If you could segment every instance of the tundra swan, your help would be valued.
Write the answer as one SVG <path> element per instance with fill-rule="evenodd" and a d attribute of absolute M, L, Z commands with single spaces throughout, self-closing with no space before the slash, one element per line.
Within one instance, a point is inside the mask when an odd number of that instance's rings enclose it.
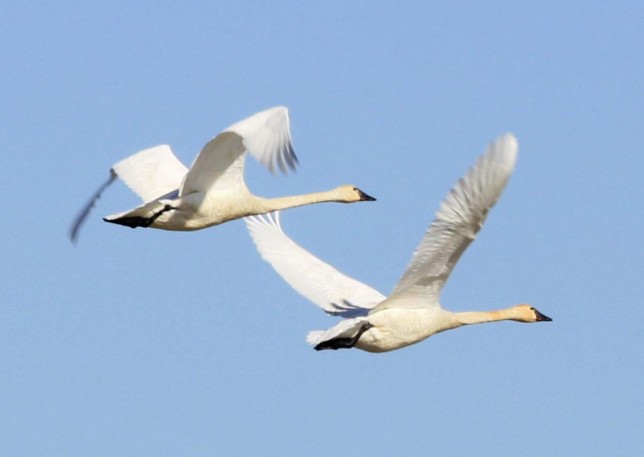
<path fill-rule="evenodd" d="M 134 228 L 139 227 L 149 227 L 167 230 L 184 231 L 198 230 L 246 216 L 266 213 L 271 211 L 324 202 L 341 202 L 345 203 L 376 200 L 352 185 L 345 185 L 329 191 L 270 199 L 261 198 L 250 193 L 243 179 L 244 160 L 246 150 L 273 173 L 277 167 L 285 174 L 288 169 L 295 170 L 298 161 L 291 144 L 288 112 L 286 107 L 275 107 L 255 114 L 230 126 L 205 145 L 189 170 L 177 159 L 168 145 L 162 145 L 141 151 L 115 164 L 111 169 L 109 178 L 90 199 L 77 216 L 70 230 L 71 241 L 77 240 L 79 229 L 103 191 L 118 177 L 143 200 L 143 205 L 128 211 L 105 217 L 105 221 Z"/>
<path fill-rule="evenodd" d="M 482 226 L 491 207 L 495 204 L 506 184 L 514 167 L 517 151 L 517 141 L 513 135 L 507 133 L 490 145 L 485 153 L 445 198 L 434 220 L 417 248 L 407 269 L 389 297 L 343 274 L 314 256 L 290 239 L 281 229 L 278 212 L 245 218 L 245 222 L 261 256 L 298 292 L 329 314 L 346 318 L 327 331 L 311 331 L 306 339 L 317 350 L 355 347 L 370 352 L 383 352 L 398 349 L 421 341 L 436 333 L 465 325 L 506 320 L 522 322 L 535 322 L 552 320 L 531 306 L 524 304 L 496 311 L 482 312 L 451 312 L 443 309 L 439 303 L 440 293 L 453 267 Z"/>

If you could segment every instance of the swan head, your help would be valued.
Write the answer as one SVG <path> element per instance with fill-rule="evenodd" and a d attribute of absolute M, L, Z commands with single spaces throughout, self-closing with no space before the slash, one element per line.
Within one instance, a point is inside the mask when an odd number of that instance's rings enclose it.
<path fill-rule="evenodd" d="M 513 318 L 513 320 L 521 322 L 529 323 L 534 322 L 542 322 L 553 321 L 550 317 L 546 316 L 538 311 L 537 309 L 532 306 L 528 304 L 522 304 L 514 307 L 512 309 L 514 312 L 516 317 Z"/>
<path fill-rule="evenodd" d="M 367 194 L 361 190 L 357 187 L 352 185 L 343 185 L 336 189 L 340 197 L 342 202 L 353 203 L 351 202 L 366 201 L 375 201 L 375 198 Z"/>

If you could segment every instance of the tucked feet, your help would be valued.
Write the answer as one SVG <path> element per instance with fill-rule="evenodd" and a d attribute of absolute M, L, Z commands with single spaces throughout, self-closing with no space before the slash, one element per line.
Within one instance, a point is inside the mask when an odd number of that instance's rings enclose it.
<path fill-rule="evenodd" d="M 129 227 L 131 228 L 144 227 L 146 228 L 153 224 L 162 214 L 168 211 L 178 209 L 168 204 L 166 204 L 163 208 L 148 217 L 138 216 L 127 216 L 127 215 L 120 217 L 111 219 L 109 218 L 103 218 L 103 220 L 107 222 Z"/>
<path fill-rule="evenodd" d="M 368 330 L 374 326 L 368 322 L 364 322 L 356 334 L 352 337 L 343 337 L 335 338 L 321 342 L 314 347 L 315 350 L 323 350 L 330 349 L 335 350 L 343 348 L 351 348 L 355 346 L 362 335 Z"/>

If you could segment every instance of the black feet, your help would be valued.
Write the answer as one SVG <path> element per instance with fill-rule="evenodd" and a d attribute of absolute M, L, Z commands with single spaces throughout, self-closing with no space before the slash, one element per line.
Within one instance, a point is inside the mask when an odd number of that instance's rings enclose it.
<path fill-rule="evenodd" d="M 155 213 L 151 217 L 131 216 L 125 216 L 114 219 L 103 218 L 104 221 L 132 228 L 142 227 L 147 228 L 155 222 L 157 218 L 161 216 L 164 212 L 176 209 L 170 205 L 165 205 L 161 210 Z"/>
<path fill-rule="evenodd" d="M 347 337 L 335 338 L 322 342 L 318 344 L 313 348 L 316 350 L 323 350 L 330 349 L 335 350 L 345 348 L 351 348 L 355 346 L 362 335 L 368 330 L 374 326 L 368 322 L 364 322 L 358 331 L 355 336 L 349 338 Z"/>

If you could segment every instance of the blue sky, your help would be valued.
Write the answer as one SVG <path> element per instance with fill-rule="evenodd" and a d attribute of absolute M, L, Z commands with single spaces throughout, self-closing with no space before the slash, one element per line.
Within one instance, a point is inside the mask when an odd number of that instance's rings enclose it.
<path fill-rule="evenodd" d="M 637 2 L 317 2 L 71 2 L 0 2 L 0 144 L 4 158 L 0 173 L 4 185 L 0 327 L 0 452 L 10 456 L 420 455 L 641 455 L 644 402 L 642 308 L 644 91 L 644 8 Z M 257 255 L 241 220 L 195 233 L 131 230 L 102 222 L 101 217 L 139 204 L 121 182 L 104 193 L 75 247 L 66 239 L 70 222 L 114 162 L 141 149 L 167 142 L 188 165 L 208 139 L 239 119 L 273 105 L 289 106 L 294 145 L 302 165 L 294 176 L 273 176 L 250 159 L 245 174 L 250 190 L 265 197 L 302 193 L 353 183 L 379 199 L 376 203 L 318 205 L 282 213 L 283 228 L 300 244 L 348 274 L 389 294 L 444 196 L 491 140 L 510 130 L 521 143 L 516 171 L 478 238 L 462 258 L 442 295 L 443 306 L 452 310 L 486 310 L 528 301 L 555 320 L 549 324 L 498 323 L 445 332 L 404 350 L 376 355 L 358 351 L 316 352 L 303 341 L 308 330 L 327 328 L 336 322 L 290 289 Z"/>

